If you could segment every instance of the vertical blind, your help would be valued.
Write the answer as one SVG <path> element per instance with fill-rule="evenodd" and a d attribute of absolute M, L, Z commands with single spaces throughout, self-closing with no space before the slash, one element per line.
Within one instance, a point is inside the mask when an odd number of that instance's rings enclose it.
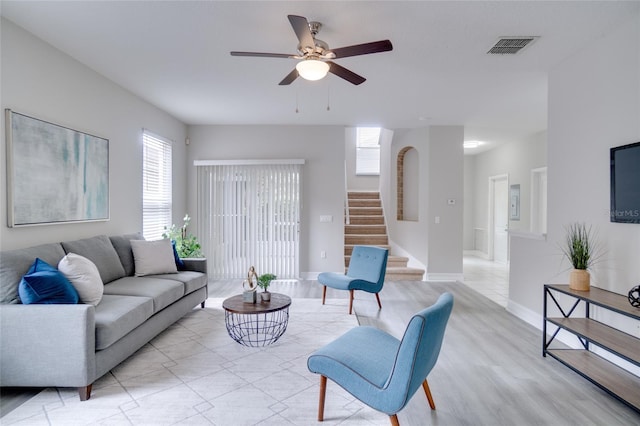
<path fill-rule="evenodd" d="M 171 226 L 172 216 L 172 177 L 171 173 L 172 167 L 172 149 L 171 142 L 143 129 L 143 234 L 146 240 L 160 239 L 165 227 Z"/>
<path fill-rule="evenodd" d="M 299 274 L 299 233 L 301 173 L 303 160 L 294 160 L 287 164 L 228 164 L 234 162 L 221 162 L 224 164 L 204 165 L 212 162 L 197 162 L 198 198 L 198 236 L 203 246 L 204 253 L 208 260 L 208 270 L 213 279 L 224 279 L 245 278 L 250 266 L 254 266 L 258 274 L 271 273 L 277 275 L 278 279 L 297 278 Z"/>

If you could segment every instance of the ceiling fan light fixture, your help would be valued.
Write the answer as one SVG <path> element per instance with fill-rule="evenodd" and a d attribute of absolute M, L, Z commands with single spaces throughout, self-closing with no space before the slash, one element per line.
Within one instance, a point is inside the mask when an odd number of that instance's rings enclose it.
<path fill-rule="evenodd" d="M 326 62 L 315 59 L 309 59 L 298 62 L 296 65 L 296 69 L 301 77 L 307 80 L 314 81 L 319 80 L 325 77 L 329 70 L 330 66 Z"/>

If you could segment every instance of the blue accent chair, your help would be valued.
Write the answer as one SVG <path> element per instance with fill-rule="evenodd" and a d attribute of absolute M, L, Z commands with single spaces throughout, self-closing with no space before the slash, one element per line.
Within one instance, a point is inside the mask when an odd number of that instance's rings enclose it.
<path fill-rule="evenodd" d="M 378 294 L 382 289 L 385 277 L 388 254 L 388 250 L 379 247 L 371 246 L 354 246 L 349 265 L 346 275 L 333 272 L 326 272 L 319 274 L 318 279 L 319 283 L 323 285 L 323 289 L 322 304 L 325 304 L 327 286 L 339 290 L 348 290 L 350 293 L 349 314 L 352 313 L 354 294 L 354 290 L 362 290 L 371 293 L 375 293 L 379 308 L 381 309 L 381 302 Z"/>
<path fill-rule="evenodd" d="M 424 388 L 431 410 L 436 408 L 426 378 L 436 363 L 441 347 L 445 330 L 453 305 L 453 296 L 449 293 L 444 293 L 438 299 L 436 303 L 413 316 L 408 325 L 401 341 L 377 328 L 366 326 L 355 327 L 334 341 L 314 352 L 308 359 L 307 365 L 310 371 L 321 375 L 318 417 L 318 421 L 323 421 L 327 378 L 338 384 L 356 398 L 371 407 L 389 415 L 392 425 L 398 425 L 397 413 L 402 410 L 420 386 Z"/>

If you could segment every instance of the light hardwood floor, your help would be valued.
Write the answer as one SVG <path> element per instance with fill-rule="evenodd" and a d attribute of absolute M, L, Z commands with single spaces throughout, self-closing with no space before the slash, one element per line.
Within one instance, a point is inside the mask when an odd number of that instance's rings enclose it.
<path fill-rule="evenodd" d="M 542 357 L 542 339 L 540 331 L 510 314 L 501 306 L 461 283 L 403 282 L 386 282 L 380 296 L 383 308 L 379 310 L 373 294 L 357 292 L 354 306 L 360 325 L 374 325 L 400 338 L 412 314 L 434 302 L 442 292 L 449 291 L 454 295 L 454 309 L 449 322 L 439 360 L 429 377 L 429 382 L 437 409 L 432 412 L 423 393 L 419 390 L 398 417 L 401 425 L 634 425 L 640 424 L 640 414 L 613 398 L 554 359 Z M 272 291 L 285 293 L 294 297 L 317 298 L 321 304 L 321 286 L 314 281 L 304 281 L 297 284 L 274 284 Z M 237 283 L 213 283 L 211 291 L 216 298 L 238 293 Z M 347 293 L 328 289 L 327 298 L 347 298 Z"/>
<path fill-rule="evenodd" d="M 383 308 L 379 311 L 374 295 L 357 291 L 354 309 L 361 325 L 374 325 L 400 338 L 412 314 L 434 302 L 442 292 L 449 291 L 454 295 L 454 308 L 448 326 L 439 360 L 428 379 L 437 409 L 431 412 L 423 392 L 419 390 L 398 417 L 402 426 L 441 425 L 560 425 L 640 425 L 640 415 L 553 359 L 541 356 L 541 332 L 508 313 L 503 307 L 461 283 L 407 282 L 386 282 L 380 296 Z M 295 283 L 273 282 L 271 290 L 289 295 L 294 298 L 317 298 L 321 304 L 321 287 L 316 281 L 302 281 Z M 210 297 L 227 297 L 241 292 L 240 281 L 219 281 L 210 283 Z M 325 421 L 330 424 L 368 424 L 389 424 L 384 413 L 374 419 L 340 419 L 333 417 L 330 410 L 325 410 Z M 348 293 L 328 289 L 327 298 L 340 299 L 348 297 Z"/>

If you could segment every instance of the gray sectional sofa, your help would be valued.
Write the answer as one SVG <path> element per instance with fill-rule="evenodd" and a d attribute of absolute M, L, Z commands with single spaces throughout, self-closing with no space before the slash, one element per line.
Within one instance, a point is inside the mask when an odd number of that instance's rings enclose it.
<path fill-rule="evenodd" d="M 0 253 L 0 385 L 16 387 L 77 387 L 81 401 L 90 397 L 92 383 L 127 358 L 161 332 L 199 304 L 203 307 L 207 296 L 206 259 L 184 259 L 185 269 L 177 273 L 135 277 L 135 265 L 130 240 L 143 238 L 139 233 L 108 237 L 103 235 L 81 240 L 48 244 Z M 25 305 L 20 303 L 18 291 L 19 282 L 37 257 L 55 266 L 68 253 L 75 253 L 90 259 L 97 267 L 104 285 L 104 293 L 101 301 L 95 306 L 88 304 L 37 304 Z"/>

